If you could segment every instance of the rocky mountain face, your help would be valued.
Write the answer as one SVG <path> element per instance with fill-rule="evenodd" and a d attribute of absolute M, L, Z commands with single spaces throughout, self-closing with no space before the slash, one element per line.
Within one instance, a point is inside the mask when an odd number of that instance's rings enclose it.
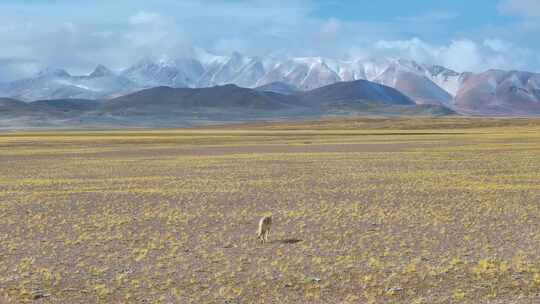
<path fill-rule="evenodd" d="M 494 70 L 490 70 L 480 74 L 467 74 L 463 77 L 463 81 L 456 95 L 455 107 L 465 114 L 484 115 L 500 115 L 521 116 L 540 115 L 540 74 L 536 74 L 527 72 Z"/>
<path fill-rule="evenodd" d="M 80 76 L 73 76 L 61 69 L 52 69 L 44 71 L 33 77 L 0 85 L 0 96 L 26 101 L 45 99 L 109 99 L 152 87 L 165 86 L 176 88 L 202 88 L 232 84 L 242 87 L 291 95 L 297 91 L 308 91 L 336 83 L 359 80 L 366 80 L 398 90 L 419 105 L 433 105 L 446 107 L 464 114 L 489 115 L 540 115 L 537 105 L 540 101 L 538 94 L 538 74 L 513 71 L 489 71 L 477 74 L 457 72 L 441 66 L 421 64 L 411 60 L 397 59 L 353 60 L 336 60 L 319 57 L 289 58 L 270 58 L 248 57 L 236 52 L 228 56 L 217 56 L 202 51 L 190 57 L 144 59 L 122 71 L 114 72 L 99 64 L 91 74 Z"/>

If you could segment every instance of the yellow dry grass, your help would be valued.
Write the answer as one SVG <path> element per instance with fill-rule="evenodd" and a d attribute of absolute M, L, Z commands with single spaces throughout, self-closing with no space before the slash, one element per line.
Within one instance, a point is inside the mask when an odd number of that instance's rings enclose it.
<path fill-rule="evenodd" d="M 540 290 L 540 122 L 530 120 L 418 119 L 414 120 L 357 120 L 253 125 L 187 130 L 67 131 L 0 133 L 0 298 L 10 303 L 453 303 L 538 303 Z M 270 243 L 260 245 L 254 236 L 259 217 L 272 213 L 273 223 Z"/>

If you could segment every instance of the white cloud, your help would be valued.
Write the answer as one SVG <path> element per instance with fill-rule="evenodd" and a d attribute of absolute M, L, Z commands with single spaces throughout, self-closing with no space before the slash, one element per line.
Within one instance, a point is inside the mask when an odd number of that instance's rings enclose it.
<path fill-rule="evenodd" d="M 486 48 L 487 47 L 496 52 L 506 52 L 510 51 L 513 46 L 509 42 L 494 38 L 495 39 L 488 39 L 484 40 L 483 44 Z"/>
<path fill-rule="evenodd" d="M 450 67 L 458 71 L 475 71 L 486 68 L 482 59 L 481 51 L 476 43 L 470 40 L 458 40 L 450 42 L 450 45 L 441 47 L 440 53 L 441 63 L 442 65 Z"/>
<path fill-rule="evenodd" d="M 43 68 L 39 62 L 31 60 L 19 59 L 0 59 L 0 82 L 7 82 L 22 78 L 31 76 L 37 73 Z"/>
<path fill-rule="evenodd" d="M 468 39 L 453 40 L 449 44 L 437 45 L 428 43 L 418 38 L 414 38 L 409 40 L 398 40 L 392 41 L 382 40 L 375 43 L 374 48 L 370 54 L 382 54 L 387 56 L 407 58 L 427 63 L 442 65 L 458 71 L 469 71 L 478 72 L 490 69 L 515 69 L 530 70 L 531 66 L 539 66 L 540 62 L 535 52 L 529 49 L 517 47 L 509 42 L 498 39 L 488 39 L 478 42 Z"/>
<path fill-rule="evenodd" d="M 397 57 L 404 57 L 413 58 L 419 61 L 431 61 L 432 58 L 438 56 L 439 50 L 431 45 L 423 41 L 418 38 L 414 38 L 409 40 L 395 40 L 391 41 L 385 40 L 381 40 L 377 41 L 374 45 L 376 50 L 381 50 L 386 51 L 393 55 Z"/>
<path fill-rule="evenodd" d="M 447 22 L 458 17 L 456 13 L 444 11 L 429 11 L 413 16 L 377 21 L 351 20 L 317 17 L 318 4 L 313 0 L 204 0 L 156 0 L 152 1 L 134 0 L 95 0 L 82 11 L 76 1 L 37 1 L 27 5 L 17 1 L 8 6 L 0 0 L 0 39 L 2 43 L 0 58 L 22 58 L 41 61 L 45 65 L 65 68 L 71 73 L 88 72 L 98 63 L 106 65 L 113 69 L 124 68 L 144 56 L 168 55 L 172 57 L 190 53 L 190 46 L 197 46 L 218 53 L 237 51 L 251 55 L 323 56 L 334 57 L 374 57 L 389 56 L 410 58 L 423 62 L 442 64 L 461 70 L 481 70 L 492 64 L 498 67 L 540 69 L 539 56 L 510 42 L 533 40 L 512 37 L 519 31 L 494 29 L 484 35 L 468 33 L 455 37 Z M 507 13 L 517 14 L 516 3 L 540 3 L 535 1 L 517 0 L 504 0 L 498 8 Z M 530 32 L 534 31 L 538 23 L 532 17 L 519 25 Z M 491 37 L 487 41 L 477 37 Z M 25 9 L 17 9 L 20 4 Z"/>

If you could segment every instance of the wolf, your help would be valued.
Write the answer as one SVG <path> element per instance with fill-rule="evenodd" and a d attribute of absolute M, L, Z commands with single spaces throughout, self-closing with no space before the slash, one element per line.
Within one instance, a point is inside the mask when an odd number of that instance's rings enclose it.
<path fill-rule="evenodd" d="M 258 240 L 262 243 L 264 243 L 268 241 L 268 234 L 269 234 L 272 223 L 272 217 L 270 216 L 265 216 L 260 219 L 258 228 L 257 232 L 257 236 Z"/>

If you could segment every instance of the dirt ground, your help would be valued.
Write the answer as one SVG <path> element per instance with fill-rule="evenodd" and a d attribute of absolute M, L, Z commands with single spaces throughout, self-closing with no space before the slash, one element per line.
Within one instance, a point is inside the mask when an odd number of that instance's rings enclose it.
<path fill-rule="evenodd" d="M 254 124 L 193 129 L 163 130 L 13 132 L 0 134 L 0 303 L 434 303 L 540 303 L 540 122 L 536 120 L 482 120 L 456 119 L 375 120 L 331 120 L 322 122 Z M 258 244 L 255 234 L 259 217 L 271 214 L 274 220 L 268 244 Z"/>

